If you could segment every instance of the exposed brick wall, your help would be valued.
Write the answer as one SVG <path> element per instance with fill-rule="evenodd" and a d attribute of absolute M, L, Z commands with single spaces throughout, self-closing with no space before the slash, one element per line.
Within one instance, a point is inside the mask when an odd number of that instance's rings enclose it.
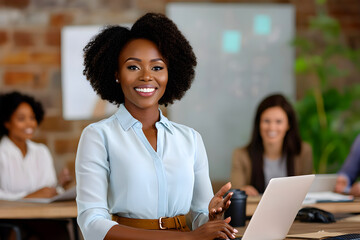
<path fill-rule="evenodd" d="M 33 95 L 43 103 L 46 109 L 46 116 L 35 139 L 48 145 L 54 157 L 57 171 L 70 160 L 74 160 L 78 140 L 82 129 L 92 121 L 65 121 L 62 117 L 61 76 L 61 28 L 66 25 L 79 25 L 94 24 L 98 25 L 125 22 L 132 22 L 147 11 L 160 12 L 165 12 L 166 3 L 173 2 L 252 3 L 290 3 L 295 5 L 296 11 L 296 25 L 298 34 L 306 31 L 310 17 L 316 15 L 315 0 L 255 0 L 251 1 L 233 0 L 194 1 L 186 0 L 86 0 L 0 0 L 0 92 L 18 90 Z M 345 34 L 344 36 L 349 45 L 355 48 L 360 48 L 360 7 L 359 0 L 328 0 L 327 8 L 330 14 L 338 19 Z M 297 82 L 298 96 L 302 96 L 303 90 L 310 84 L 311 80 Z M 357 77 L 350 78 L 350 82 L 356 81 Z M 344 85 L 350 83 L 345 81 Z"/>

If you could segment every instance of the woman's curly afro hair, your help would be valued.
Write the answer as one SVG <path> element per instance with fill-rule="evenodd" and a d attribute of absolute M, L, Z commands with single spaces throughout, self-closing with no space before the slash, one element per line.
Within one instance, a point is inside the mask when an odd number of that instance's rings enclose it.
<path fill-rule="evenodd" d="M 9 121 L 14 113 L 21 103 L 28 103 L 31 107 L 35 115 L 36 120 L 38 124 L 39 125 L 43 119 L 44 115 L 44 111 L 41 103 L 35 100 L 33 97 L 15 91 L 10 93 L 2 94 L 0 96 L 0 112 L 1 110 L 0 119 L 0 138 L 5 135 L 8 135 L 8 131 L 6 127 L 5 128 L 5 123 Z"/>
<path fill-rule="evenodd" d="M 112 25 L 106 27 L 87 44 L 84 49 L 84 68 L 83 73 L 90 82 L 92 87 L 101 98 L 118 105 L 124 102 L 124 96 L 120 84 L 116 83 L 115 75 L 118 70 L 118 58 L 121 51 L 128 42 L 134 39 L 146 39 L 155 43 L 166 61 L 168 69 L 168 81 L 165 93 L 159 101 L 159 104 L 171 104 L 176 100 L 180 100 L 190 87 L 195 75 L 194 69 L 197 63 L 196 58 L 191 46 L 188 41 L 179 30 L 172 20 L 162 14 L 152 13 L 148 13 L 138 19 L 130 29 L 125 27 Z"/>

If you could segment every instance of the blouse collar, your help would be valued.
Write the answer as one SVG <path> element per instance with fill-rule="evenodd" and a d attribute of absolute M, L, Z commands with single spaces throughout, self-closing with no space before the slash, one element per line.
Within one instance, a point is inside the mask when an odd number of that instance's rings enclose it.
<path fill-rule="evenodd" d="M 125 131 L 127 131 L 132 127 L 135 125 L 142 127 L 142 126 L 141 122 L 134 118 L 128 111 L 124 105 L 125 104 L 120 104 L 119 110 L 115 113 L 115 115 L 119 121 L 121 123 L 120 124 Z M 160 117 L 160 121 L 157 123 L 159 123 L 165 127 L 170 133 L 173 133 L 173 126 L 171 122 L 163 115 L 161 109 L 159 108 Z"/>

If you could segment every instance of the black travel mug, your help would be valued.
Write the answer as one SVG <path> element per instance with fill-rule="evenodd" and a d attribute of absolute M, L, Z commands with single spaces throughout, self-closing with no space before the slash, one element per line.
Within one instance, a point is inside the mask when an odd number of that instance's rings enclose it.
<path fill-rule="evenodd" d="M 238 227 L 245 226 L 246 216 L 246 204 L 247 196 L 245 192 L 238 189 L 230 189 L 227 194 L 231 192 L 233 192 L 233 194 L 231 198 L 231 203 L 229 207 L 225 212 L 224 214 L 226 218 L 230 216 L 231 218 L 230 225 L 233 227 Z"/>

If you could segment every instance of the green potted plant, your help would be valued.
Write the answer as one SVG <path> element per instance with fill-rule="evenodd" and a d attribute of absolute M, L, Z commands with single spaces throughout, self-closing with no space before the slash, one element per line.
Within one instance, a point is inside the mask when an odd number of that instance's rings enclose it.
<path fill-rule="evenodd" d="M 314 168 L 315 173 L 334 173 L 340 168 L 350 149 L 352 142 L 360 131 L 360 84 L 354 84 L 350 86 L 343 86 L 339 87 L 339 82 L 350 74 L 359 73 L 360 59 L 360 49 L 352 49 L 345 44 L 342 38 L 340 25 L 337 20 L 328 15 L 326 11 L 326 0 L 318 0 L 317 3 L 318 8 L 317 15 L 311 18 L 308 31 L 311 37 L 296 37 L 293 43 L 297 51 L 297 57 L 295 63 L 295 71 L 299 79 L 308 78 L 312 79 L 311 86 L 303 98 L 297 101 L 295 105 L 299 118 L 300 126 L 300 130 L 303 140 L 308 142 L 313 146 Z"/>

